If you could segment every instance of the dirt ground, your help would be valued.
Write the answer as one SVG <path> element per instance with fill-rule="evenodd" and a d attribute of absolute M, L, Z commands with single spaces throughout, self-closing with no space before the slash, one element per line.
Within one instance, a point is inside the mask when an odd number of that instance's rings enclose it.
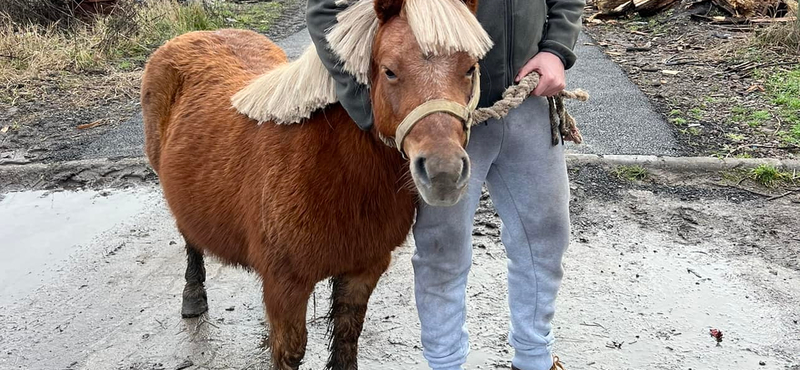
<path fill-rule="evenodd" d="M 733 157 L 740 156 L 795 158 L 800 152 L 800 136 L 792 136 L 792 126 L 800 121 L 797 111 L 792 113 L 776 104 L 770 90 L 770 79 L 775 75 L 800 70 L 800 57 L 795 53 L 764 46 L 756 46 L 751 42 L 764 27 L 735 25 L 718 25 L 691 19 L 691 12 L 715 15 L 713 8 L 688 10 L 682 5 L 650 17 L 630 16 L 615 18 L 592 17 L 597 11 L 590 1 L 585 13 L 585 30 L 628 75 L 633 82 L 649 97 L 656 107 L 672 124 L 676 136 L 692 155 Z"/>
<path fill-rule="evenodd" d="M 772 201 L 741 190 L 697 185 L 697 178 L 664 177 L 632 184 L 594 166 L 572 169 L 572 243 L 564 261 L 566 271 L 555 319 L 556 351 L 568 369 L 753 369 L 800 370 L 800 259 L 800 220 L 796 217 L 800 199 L 796 194 Z M 81 192 L 7 193 L 0 201 L 0 222 L 10 227 L 1 230 L 4 252 L 14 244 L 19 258 L 2 262 L 7 284 L 0 284 L 0 369 L 266 369 L 265 330 L 259 283 L 252 274 L 211 261 L 207 263 L 210 312 L 199 319 L 182 320 L 179 314 L 185 259 L 180 239 L 157 188 L 151 185 L 127 189 L 101 189 Z M 499 237 L 501 222 L 496 217 L 489 198 L 485 197 L 476 218 L 473 267 L 468 285 L 468 320 L 472 349 L 467 369 L 507 369 L 513 351 L 507 343 L 506 259 Z M 373 296 L 360 346 L 360 364 L 363 369 L 424 369 L 414 300 L 411 264 L 413 238 L 397 250 L 392 264 Z M 321 369 L 326 357 L 325 323 L 328 289 L 323 281 L 308 306 L 309 347 L 303 369 Z M 46 236 L 24 228 L 28 217 L 47 224 L 50 231 Z M 49 253 L 38 253 L 44 237 L 65 245 Z M 80 217 L 69 217 L 74 203 L 88 199 Z M 724 332 L 719 344 L 708 333 L 713 328 Z"/>
<path fill-rule="evenodd" d="M 140 111 L 139 90 L 145 61 L 138 61 L 112 71 L 101 70 L 78 73 L 63 71 L 54 72 L 13 86 L 0 86 L 0 164 L 51 163 L 76 158 L 83 148 L 119 125 L 125 124 Z M 263 34 L 274 40 L 279 40 L 305 27 L 306 0 L 277 0 L 281 4 L 281 13 Z"/>

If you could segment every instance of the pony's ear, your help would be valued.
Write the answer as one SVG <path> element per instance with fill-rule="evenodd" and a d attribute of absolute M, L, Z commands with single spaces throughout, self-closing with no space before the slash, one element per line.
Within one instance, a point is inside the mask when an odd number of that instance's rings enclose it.
<path fill-rule="evenodd" d="M 463 0 L 464 2 L 473 14 L 474 14 L 477 12 L 478 4 L 478 0 Z"/>
<path fill-rule="evenodd" d="M 400 14 L 403 8 L 404 0 L 375 0 L 374 3 L 375 11 L 377 15 L 379 22 L 382 24 L 394 17 Z"/>

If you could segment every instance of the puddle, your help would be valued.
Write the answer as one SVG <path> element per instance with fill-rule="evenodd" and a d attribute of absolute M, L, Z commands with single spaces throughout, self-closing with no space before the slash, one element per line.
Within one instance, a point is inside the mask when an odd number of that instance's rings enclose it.
<path fill-rule="evenodd" d="M 59 192 L 36 191 L 11 193 L 4 194 L 0 201 L 0 250 L 3 256 L 0 260 L 0 305 L 4 305 L 31 294 L 39 287 L 46 284 L 58 275 L 63 264 L 77 248 L 90 242 L 92 238 L 142 210 L 147 203 L 140 200 L 147 194 L 152 194 L 151 191 L 137 190 L 139 191 L 93 191 Z"/>

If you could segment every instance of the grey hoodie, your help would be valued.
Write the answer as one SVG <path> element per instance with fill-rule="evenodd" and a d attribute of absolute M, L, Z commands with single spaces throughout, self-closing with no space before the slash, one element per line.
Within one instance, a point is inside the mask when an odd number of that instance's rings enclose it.
<path fill-rule="evenodd" d="M 586 0 L 484 0 L 479 2 L 477 18 L 494 42 L 494 46 L 481 62 L 481 94 L 480 107 L 489 106 L 501 98 L 502 92 L 513 84 L 516 74 L 533 56 L 542 51 L 553 53 L 561 59 L 566 69 L 571 68 L 577 59 L 573 52 L 581 27 L 581 16 Z M 336 23 L 336 15 L 348 5 L 337 6 L 334 0 L 308 0 L 307 22 L 310 35 L 323 63 L 337 81 L 336 92 L 340 103 L 360 128 L 366 131 L 372 128 L 373 120 L 368 87 L 357 82 L 353 76 L 342 70 L 339 59 L 329 50 L 324 32 Z"/>

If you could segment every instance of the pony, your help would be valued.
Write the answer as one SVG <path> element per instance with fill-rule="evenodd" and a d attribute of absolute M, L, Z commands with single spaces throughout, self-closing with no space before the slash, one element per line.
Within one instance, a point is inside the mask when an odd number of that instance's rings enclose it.
<path fill-rule="evenodd" d="M 258 273 L 262 283 L 264 305 L 268 321 L 272 364 L 275 369 L 298 369 L 305 354 L 307 303 L 316 283 L 329 278 L 332 286 L 328 369 L 357 369 L 358 342 L 371 293 L 390 263 L 391 252 L 405 241 L 413 222 L 418 201 L 439 205 L 454 205 L 465 192 L 469 176 L 467 117 L 447 109 L 428 109 L 408 123 L 408 115 L 433 100 L 464 108 L 476 100 L 476 64 L 491 47 L 491 41 L 474 16 L 477 0 L 360 0 L 352 4 L 328 35 L 332 47 L 350 70 L 369 86 L 375 122 L 371 131 L 360 130 L 336 100 L 332 80 L 313 47 L 292 63 L 275 43 L 255 32 L 231 29 L 185 33 L 169 41 L 153 52 L 145 68 L 141 89 L 146 155 L 160 182 L 166 202 L 186 243 L 187 261 L 181 316 L 194 318 L 208 311 L 204 262 L 205 254 Z M 402 140 L 395 140 L 402 124 Z"/>

